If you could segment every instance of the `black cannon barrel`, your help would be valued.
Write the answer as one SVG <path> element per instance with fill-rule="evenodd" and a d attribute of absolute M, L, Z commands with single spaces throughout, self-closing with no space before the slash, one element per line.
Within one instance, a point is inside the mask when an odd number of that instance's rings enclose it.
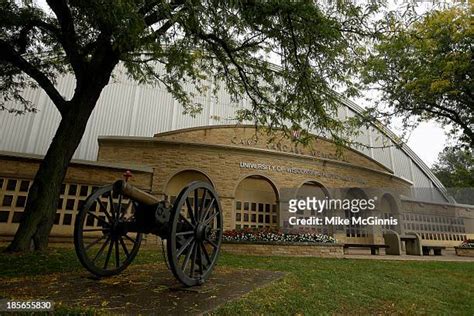
<path fill-rule="evenodd" d="M 156 204 L 161 201 L 156 197 L 131 185 L 123 180 L 119 180 L 114 183 L 113 187 L 113 191 L 122 193 L 125 196 L 135 201 L 145 205 L 152 205 Z"/>

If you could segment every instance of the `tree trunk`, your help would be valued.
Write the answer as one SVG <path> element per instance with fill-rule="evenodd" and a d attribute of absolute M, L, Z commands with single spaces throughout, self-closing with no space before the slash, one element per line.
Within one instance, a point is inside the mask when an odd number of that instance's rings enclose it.
<path fill-rule="evenodd" d="M 60 189 L 65 177 L 68 165 L 83 136 L 87 123 L 95 104 L 70 104 L 70 109 L 62 119 L 46 155 L 40 165 L 28 194 L 28 197 L 23 216 L 13 241 L 7 249 L 7 252 L 16 252 L 30 250 L 32 240 L 35 250 L 44 250 L 47 246 L 49 233 L 52 227 L 57 207 Z"/>

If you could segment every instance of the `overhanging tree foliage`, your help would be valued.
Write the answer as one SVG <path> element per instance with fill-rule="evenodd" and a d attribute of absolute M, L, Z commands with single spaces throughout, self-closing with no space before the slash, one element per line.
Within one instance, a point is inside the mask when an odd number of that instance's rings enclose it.
<path fill-rule="evenodd" d="M 311 128 L 327 132 L 337 141 L 342 141 L 343 123 L 334 118 L 338 102 L 333 90 L 344 88 L 348 95 L 354 92 L 352 77 L 356 72 L 364 37 L 370 34 L 367 22 L 370 15 L 376 10 L 375 6 L 359 7 L 345 2 L 323 7 L 312 1 L 274 1 L 110 0 L 95 1 L 77 0 L 47 0 L 50 9 L 40 8 L 32 1 L 0 1 L 0 87 L 4 100 L 15 100 L 24 106 L 20 108 L 3 103 L 3 108 L 13 112 L 34 111 L 34 105 L 22 98 L 21 91 L 28 85 L 38 86 L 45 91 L 61 115 L 61 122 L 31 186 L 22 221 L 8 251 L 21 251 L 29 248 L 32 239 L 37 250 L 46 248 L 60 189 L 69 162 L 82 137 L 88 120 L 102 91 L 109 81 L 116 66 L 122 62 L 131 78 L 140 83 L 163 84 L 174 97 L 190 112 L 199 111 L 199 106 L 182 86 L 187 82 L 195 83 L 199 91 L 205 91 L 209 80 L 222 83 L 236 102 L 244 96 L 250 101 L 250 107 L 239 113 L 239 118 L 275 128 Z M 55 86 L 55 79 L 66 72 L 75 74 L 76 84 L 73 96 L 67 100 Z M 281 67 L 275 67 L 267 61 L 270 54 L 281 63 Z M 158 72 L 158 64 L 164 65 L 164 71 Z"/>
<path fill-rule="evenodd" d="M 453 196 L 458 203 L 470 204 L 474 204 L 474 157 L 471 150 L 462 149 L 458 147 L 452 147 L 448 146 L 438 155 L 438 160 L 434 165 L 432 169 L 434 173 L 447 189 L 449 194 Z"/>
<path fill-rule="evenodd" d="M 372 55 L 365 64 L 364 83 L 381 92 L 381 101 L 389 107 L 387 112 L 374 108 L 369 111 L 374 115 L 390 117 L 397 115 L 403 117 L 406 126 L 415 125 L 420 121 L 433 119 L 445 126 L 452 126 L 451 132 L 462 144 L 474 147 L 474 65 L 473 61 L 474 27 L 472 20 L 474 5 L 468 4 L 462 7 L 456 7 L 440 11 L 433 11 L 412 23 L 403 24 L 404 19 L 389 19 L 386 24 L 388 31 L 379 40 Z"/>

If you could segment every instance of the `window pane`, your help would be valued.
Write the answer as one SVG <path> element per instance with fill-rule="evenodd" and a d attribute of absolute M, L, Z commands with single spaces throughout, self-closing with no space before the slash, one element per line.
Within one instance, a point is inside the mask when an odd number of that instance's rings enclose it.
<path fill-rule="evenodd" d="M 54 223 L 55 225 L 59 225 L 60 215 L 61 214 L 57 213 L 55 215 Z"/>
<path fill-rule="evenodd" d="M 12 218 L 12 223 L 19 223 L 21 220 L 23 213 L 24 212 L 14 212 L 13 219 Z"/>
<path fill-rule="evenodd" d="M 26 203 L 26 196 L 17 196 L 16 205 L 16 207 L 24 207 Z"/>
<path fill-rule="evenodd" d="M 72 221 L 72 214 L 64 214 L 63 223 L 63 225 L 71 225 Z"/>
<path fill-rule="evenodd" d="M 13 195 L 5 195 L 3 199 L 2 207 L 3 206 L 11 206 L 12 204 L 13 199 Z"/>
<path fill-rule="evenodd" d="M 8 221 L 9 213 L 11 212 L 7 211 L 0 211 L 0 222 L 5 223 Z"/>
<path fill-rule="evenodd" d="M 84 185 L 81 185 L 80 190 L 80 196 L 86 196 L 88 195 L 88 191 L 89 187 Z"/>
<path fill-rule="evenodd" d="M 30 181 L 24 180 L 22 182 L 21 180 L 20 188 L 20 192 L 27 192 L 29 188 Z"/>
<path fill-rule="evenodd" d="M 15 191 L 17 180 L 11 179 L 10 178 L 7 182 L 7 186 L 6 190 L 11 191 Z"/>

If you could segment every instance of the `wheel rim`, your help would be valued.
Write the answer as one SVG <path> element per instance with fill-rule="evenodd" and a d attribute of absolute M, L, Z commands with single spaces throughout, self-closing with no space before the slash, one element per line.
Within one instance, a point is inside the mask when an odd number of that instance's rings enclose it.
<path fill-rule="evenodd" d="M 177 198 L 173 207 L 173 220 L 169 238 L 167 242 L 168 254 L 168 258 L 172 272 L 179 281 L 187 286 L 199 285 L 203 283 L 208 279 L 217 260 L 222 239 L 222 210 L 217 195 L 210 184 L 203 182 L 193 182 L 183 189 Z"/>
<path fill-rule="evenodd" d="M 83 266 L 97 276 L 107 276 L 117 274 L 127 267 L 133 260 L 139 249 L 142 237 L 141 233 L 130 233 L 126 231 L 124 223 L 133 220 L 135 207 L 132 201 L 113 191 L 113 186 L 110 185 L 97 190 L 87 198 L 76 219 L 75 225 L 74 238 L 76 253 Z"/>

